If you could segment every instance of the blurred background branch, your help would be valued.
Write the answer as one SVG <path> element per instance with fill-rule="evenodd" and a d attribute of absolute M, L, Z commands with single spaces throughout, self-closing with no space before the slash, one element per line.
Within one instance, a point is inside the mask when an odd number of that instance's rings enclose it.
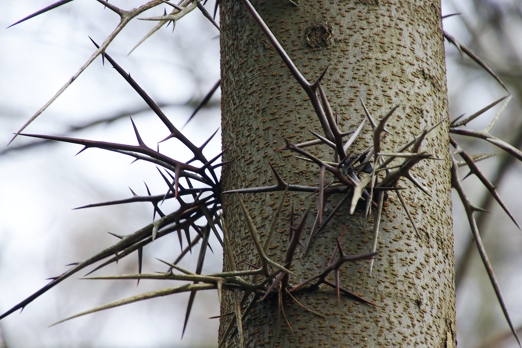
<path fill-rule="evenodd" d="M 60 144 L 49 147 L 47 142 L 36 142 L 21 138 L 0 150 L 0 284 L 10 284 L 0 287 L 0 308 L 4 310 L 47 282 L 45 278 L 63 272 L 59 265 L 81 260 L 114 240 L 106 231 L 123 235 L 152 221 L 152 208 L 146 204 L 77 211 L 70 209 L 85 204 L 129 197 L 127 186 L 144 190 L 143 181 L 147 182 L 154 195 L 165 191 L 155 169 L 138 162 L 129 167 L 129 160 L 113 154 L 90 150 L 75 158 L 78 147 Z M 218 321 L 206 319 L 219 313 L 216 293 L 201 294 L 195 304 L 202 310 L 194 310 L 184 340 L 180 342 L 183 318 L 176 314 L 186 307 L 187 295 L 146 302 L 78 319 L 52 328 L 48 325 L 73 313 L 126 296 L 158 288 L 162 284 L 128 282 L 102 283 L 72 280 L 64 283 L 27 308 L 22 315 L 13 315 L 0 323 L 0 347 L 58 347 L 62 346 L 121 347 L 165 346 L 188 347 L 216 346 Z M 25 121 L 61 86 L 95 50 L 86 36 L 104 38 L 117 22 L 117 17 L 94 1 L 73 3 L 4 31 L 0 38 L 0 119 L 3 125 L 0 140 L 5 144 Z M 108 50 L 155 100 L 164 101 L 160 105 L 176 126 L 181 128 L 199 102 L 219 78 L 219 52 L 218 31 L 198 10 L 176 24 L 176 30 L 162 28 L 127 57 L 128 51 L 156 24 L 142 21 L 133 22 L 113 43 Z M 80 133 L 86 138 L 135 143 L 135 138 L 128 117 L 132 116 L 139 126 L 142 137 L 151 144 L 166 135 L 158 122 L 124 81 L 98 59 L 30 128 L 31 133 L 60 135 Z M 522 120 L 520 116 L 522 93 L 522 44 L 522 4 L 518 1 L 469 0 L 465 1 L 443 1 L 443 14 L 462 13 L 444 20 L 445 30 L 469 47 L 497 73 L 514 96 L 503 118 L 493 130 L 495 135 L 505 139 L 518 148 L 522 148 Z M 454 225 L 456 238 L 458 335 L 459 347 L 515 347 L 473 244 L 463 209 L 457 199 L 454 208 Z M 472 176 L 464 182 L 473 202 L 493 214 L 477 214 L 479 226 L 515 325 L 522 324 L 522 301 L 518 298 L 522 287 L 522 233 L 496 205 L 491 195 Z M 455 47 L 447 44 L 448 85 L 452 120 L 463 113 L 470 115 L 505 94 L 492 78 L 468 58 L 461 56 Z M 516 219 L 522 216 L 522 167 L 510 157 L 501 154 L 478 164 L 497 187 Z M 189 138 L 203 141 L 219 127 L 219 95 L 215 95 L 208 104 L 186 128 Z M 0 23 L 4 28 L 35 10 L 49 5 L 48 0 L 3 3 Z M 168 260 L 178 251 L 177 240 L 173 236 L 164 243 L 151 246 L 147 253 Z M 472 153 L 495 152 L 500 150 L 468 138 L 459 138 L 459 143 Z M 106 269 L 107 273 L 136 273 L 137 256 Z M 152 272 L 166 269 L 161 263 L 145 258 L 144 269 Z M 209 272 L 220 270 L 222 255 L 217 252 L 210 263 Z M 189 328 L 204 324 L 211 333 L 207 338 Z M 471 122 L 470 127 L 480 130 L 489 122 L 486 117 Z M 141 1 L 119 1 L 126 7 L 139 6 Z M 220 151 L 219 134 L 213 146 L 216 154 Z M 177 148 L 162 144 L 162 150 L 176 152 Z M 495 108 L 487 113 L 494 117 Z"/>

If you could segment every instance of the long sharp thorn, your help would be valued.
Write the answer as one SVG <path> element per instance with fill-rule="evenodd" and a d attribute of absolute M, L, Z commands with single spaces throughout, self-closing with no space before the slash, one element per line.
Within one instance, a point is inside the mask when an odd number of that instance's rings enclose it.
<path fill-rule="evenodd" d="M 375 129 L 377 126 L 371 115 L 368 110 L 366 106 L 361 98 L 359 98 L 360 101 L 366 116 L 368 119 L 372 126 L 372 130 L 376 130 Z M 383 131 L 386 133 L 391 134 L 387 129 L 383 128 Z"/>
<path fill-rule="evenodd" d="M 192 120 L 200 109 L 205 106 L 212 97 L 214 93 L 220 85 L 221 81 L 221 79 L 219 79 L 207 94 L 197 106 L 189 118 L 185 123 L 181 129 L 182 131 L 188 123 Z"/>
<path fill-rule="evenodd" d="M 343 147 L 344 153 L 346 153 L 348 149 L 352 144 L 358 136 L 362 129 L 366 121 L 366 118 L 364 118 L 362 122 L 351 136 L 347 142 L 345 143 Z"/>
<path fill-rule="evenodd" d="M 321 86 L 320 84 L 326 73 L 329 67 L 328 65 L 323 71 L 321 74 L 311 86 L 314 91 Z"/>
<path fill-rule="evenodd" d="M 319 180 L 320 180 L 319 184 L 318 211 L 318 224 L 320 225 L 322 222 L 322 218 L 324 206 L 325 205 L 324 198 L 325 193 L 324 192 L 325 167 L 321 165 Z"/>
<path fill-rule="evenodd" d="M 200 149 L 203 150 L 213 138 L 217 133 L 219 131 L 219 127 L 200 147 Z M 219 158 L 220 155 L 221 157 L 221 154 L 219 154 L 219 156 L 215 159 Z M 214 161 L 208 161 L 211 163 Z"/>
<path fill-rule="evenodd" d="M 515 219 L 498 193 L 495 186 L 490 182 L 480 170 L 471 157 L 465 151 L 461 151 L 460 155 L 467 164 L 469 168 L 479 179 L 482 183 L 488 190 L 502 208 L 520 230 L 520 227 Z M 451 142 L 456 148 L 459 145 L 451 138 Z"/>
<path fill-rule="evenodd" d="M 210 235 L 210 232 L 208 228 L 203 228 L 203 232 L 204 236 L 200 251 L 196 268 L 196 274 L 201 274 L 202 269 L 208 244 L 208 240 Z M 197 293 L 197 291 L 191 291 L 186 311 L 184 323 L 182 331 L 182 338 L 184 334 L 188 323 L 191 312 L 192 307 Z M 196 280 L 194 283 L 195 284 L 199 283 Z"/>
<path fill-rule="evenodd" d="M 457 122 L 459 118 L 458 118 L 451 122 L 451 127 L 458 127 L 464 125 L 465 125 L 484 113 L 502 101 L 508 97 L 509 96 L 505 96 L 493 102 L 480 110 L 461 121 Z"/>
<path fill-rule="evenodd" d="M 68 81 L 32 116 L 24 124 L 15 134 L 8 144 L 12 143 L 17 136 L 25 129 L 39 116 L 78 78 L 87 68 L 108 46 L 117 35 L 127 24 L 132 18 L 129 17 L 128 19 L 122 20 L 109 36 L 107 38 L 101 46 L 97 46 L 97 49 L 90 57 Z"/>
<path fill-rule="evenodd" d="M 502 310 L 505 318 L 519 346 L 522 347 L 521 342 L 514 327 L 505 303 L 496 277 L 484 247 L 473 213 L 472 206 L 464 190 L 458 177 L 457 166 L 453 158 L 452 173 L 452 185 L 456 190 L 459 195 L 460 199 L 464 206 L 472 233 L 479 253 L 487 272 Z"/>
<path fill-rule="evenodd" d="M 145 147 L 147 147 L 143 141 L 135 124 L 132 118 L 131 117 L 131 122 L 139 145 Z"/>
<path fill-rule="evenodd" d="M 219 30 L 217 31 L 221 31 L 219 26 L 217 23 L 201 3 L 198 0 L 197 5 L 198 8 L 206 18 Z"/>
<path fill-rule="evenodd" d="M 467 47 L 458 41 L 452 36 L 445 31 L 443 31 L 443 34 L 446 39 L 457 47 L 461 53 L 463 52 L 485 70 L 487 71 L 489 75 L 493 77 L 505 90 L 509 92 L 509 91 L 500 78 L 494 73 L 492 69 L 477 56 Z"/>
<path fill-rule="evenodd" d="M 405 177 L 411 182 L 424 193 L 430 197 L 431 197 L 431 195 L 427 190 L 427 189 L 422 186 L 411 174 L 409 171 L 403 176 Z"/>
<path fill-rule="evenodd" d="M 311 130 L 307 130 L 311 133 L 316 137 L 322 142 L 327 145 L 333 148 L 334 149 L 336 149 L 336 145 L 332 142 L 326 138 L 315 132 Z M 296 145 L 300 147 L 302 146 Z"/>
<path fill-rule="evenodd" d="M 207 162 L 206 158 L 202 155 L 201 150 L 194 145 L 185 135 L 178 130 L 149 95 L 142 89 L 137 82 L 133 79 L 107 54 L 103 53 L 106 58 L 119 74 L 123 77 L 148 105 L 150 109 L 154 112 L 171 133 L 167 138 L 174 137 L 178 139 L 194 153 L 203 163 Z M 97 52 L 102 48 L 106 48 L 102 45 Z M 93 44 L 98 47 L 96 43 L 93 40 Z"/>
<path fill-rule="evenodd" d="M 489 133 L 490 131 L 494 126 L 505 109 L 509 103 L 513 96 L 513 95 L 510 94 L 505 101 L 494 117 L 490 122 L 488 126 L 484 129 L 484 131 Z"/>
<path fill-rule="evenodd" d="M 143 247 L 138 249 L 138 274 L 140 274 L 142 273 L 143 257 Z M 139 285 L 140 279 L 139 277 L 137 280 L 137 286 Z"/>
<path fill-rule="evenodd" d="M 272 238 L 276 228 L 277 223 L 279 220 L 279 216 L 280 214 L 285 201 L 288 190 L 288 186 L 286 188 L 282 195 L 280 203 L 276 212 L 273 216 L 269 231 L 264 245 L 264 249 L 265 253 L 268 252 L 268 249 Z"/>
<path fill-rule="evenodd" d="M 214 9 L 213 17 L 215 20 L 217 12 L 218 8 L 218 7 L 220 4 L 220 0 L 216 0 L 215 6 Z"/>
<path fill-rule="evenodd" d="M 33 13 L 10 25 L 6 28 L 6 29 L 14 26 L 28 20 L 46 12 L 47 12 L 63 5 L 73 1 L 74 0 L 62 0 L 54 3 L 50 5 L 45 7 L 40 10 Z"/>
<path fill-rule="evenodd" d="M 236 193 L 236 197 L 238 198 L 243 215 L 247 223 L 247 226 L 251 236 L 251 238 L 254 243 L 256 249 L 263 264 L 263 269 L 266 275 L 268 274 L 267 265 L 269 264 L 279 270 L 291 274 L 295 274 L 282 266 L 269 259 L 266 255 L 259 239 L 259 235 L 251 217 L 250 216 L 242 200 L 240 195 Z"/>
<path fill-rule="evenodd" d="M 144 42 L 150 37 L 164 25 L 168 22 L 165 19 L 164 21 L 160 21 L 156 24 L 154 28 L 153 28 L 131 49 L 127 55 L 128 56 L 134 51 Z M 173 25 L 172 31 L 174 31 L 176 23 L 175 21 L 172 21 Z"/>
<path fill-rule="evenodd" d="M 325 131 L 325 136 L 333 142 L 334 138 L 332 133 L 325 118 L 324 112 L 317 97 L 314 87 L 322 77 L 317 80 L 315 84 L 310 84 L 297 68 L 282 46 L 252 5 L 249 0 L 242 0 L 247 9 L 252 15 L 254 19 L 285 63 L 291 73 L 307 94 L 312 104 L 322 126 Z M 325 72 L 321 75 L 324 76 Z"/>
<path fill-rule="evenodd" d="M 380 147 L 381 141 L 381 134 L 384 130 L 385 129 L 385 125 L 388 120 L 393 114 L 395 110 L 400 106 L 396 105 L 380 120 L 375 129 L 373 138 L 374 142 L 374 150 L 375 154 L 377 154 L 381 151 Z"/>
<path fill-rule="evenodd" d="M 444 19 L 449 18 L 453 16 L 457 16 L 463 14 L 461 13 L 451 13 L 453 14 L 444 15 L 440 18 Z"/>
<path fill-rule="evenodd" d="M 405 211 L 408 217 L 408 218 L 412 224 L 413 227 L 419 240 L 423 240 L 422 239 L 414 221 L 413 218 L 410 213 L 408 208 L 407 207 L 406 203 L 399 190 L 395 190 L 395 192 L 397 195 L 401 204 Z"/>
<path fill-rule="evenodd" d="M 375 218 L 373 236 L 374 239 L 372 248 L 371 252 L 376 252 L 378 241 L 379 232 L 380 226 L 380 222 L 382 214 L 383 205 L 384 197 L 384 192 L 382 191 L 378 193 L 378 206 L 377 213 Z M 373 257 L 370 262 L 370 276 L 371 276 L 374 263 L 375 259 Z"/>
<path fill-rule="evenodd" d="M 239 336 L 239 347 L 244 347 L 244 342 L 243 327 L 242 322 L 241 305 L 239 297 L 239 294 L 235 294 L 235 311 L 237 326 L 237 328 Z"/>
<path fill-rule="evenodd" d="M 323 85 L 318 84 L 321 99 L 323 107 L 330 131 L 331 131 L 334 137 L 337 152 L 339 157 L 343 158 L 345 155 L 343 148 L 342 135 L 336 124 L 334 117 L 330 104 L 322 86 Z M 327 134 L 326 131 L 325 129 L 325 134 Z"/>
<path fill-rule="evenodd" d="M 283 179 L 276 170 L 274 166 L 269 162 L 269 164 L 276 179 L 278 183 L 278 186 L 283 187 L 286 189 L 288 186 Z"/>

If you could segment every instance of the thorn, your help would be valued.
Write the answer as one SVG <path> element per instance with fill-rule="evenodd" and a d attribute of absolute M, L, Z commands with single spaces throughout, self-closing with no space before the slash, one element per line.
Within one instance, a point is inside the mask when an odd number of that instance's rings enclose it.
<path fill-rule="evenodd" d="M 147 147 L 143 141 L 134 122 L 131 116 L 131 121 L 135 134 L 136 137 L 139 145 L 145 147 Z"/>
<path fill-rule="evenodd" d="M 315 92 L 319 87 L 321 82 L 325 75 L 328 70 L 329 66 L 327 66 L 321 74 L 316 80 L 314 83 L 310 85 L 311 89 Z"/>

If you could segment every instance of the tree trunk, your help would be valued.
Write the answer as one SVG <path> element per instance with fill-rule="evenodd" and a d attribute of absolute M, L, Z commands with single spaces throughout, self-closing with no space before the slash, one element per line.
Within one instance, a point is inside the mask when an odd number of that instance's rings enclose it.
<path fill-rule="evenodd" d="M 363 100 L 376 121 L 394 106 L 400 105 L 386 126 L 390 132 L 383 141 L 383 151 L 393 152 L 411 140 L 425 128 L 444 120 L 424 141 L 422 149 L 441 160 L 423 160 L 411 173 L 430 194 L 425 194 L 407 180 L 400 179 L 401 194 L 419 232 L 419 238 L 394 190 L 386 194 L 377 249 L 378 255 L 370 275 L 370 260 L 345 263 L 340 272 L 341 286 L 375 304 L 371 305 L 344 295 L 338 301 L 335 289 L 324 284 L 296 292 L 295 299 L 282 293 L 282 310 L 276 293 L 259 302 L 243 319 L 244 345 L 250 347 L 338 346 L 355 347 L 452 347 L 456 346 L 454 270 L 447 98 L 444 51 L 439 0 L 416 2 L 389 0 L 278 1 L 253 1 L 254 6 L 304 76 L 313 83 L 328 66 L 328 71 L 322 83 L 342 131 L 353 131 L 365 117 L 359 98 Z M 314 139 L 308 129 L 322 134 L 321 126 L 307 95 L 293 78 L 277 53 L 240 0 L 221 1 L 222 141 L 226 151 L 224 161 L 233 160 L 223 169 L 223 190 L 272 185 L 276 183 L 270 163 L 288 184 L 319 186 L 319 168 L 314 164 L 298 159 L 289 151 L 274 151 L 285 146 L 285 138 L 295 144 Z M 336 239 L 347 225 L 341 244 L 346 254 L 369 252 L 372 248 L 375 211 L 365 218 L 364 200 L 353 215 L 349 215 L 349 203 L 345 204 L 328 225 L 316 238 L 307 256 L 298 248 L 291 269 L 297 276 L 290 276 L 290 287 L 324 270 L 336 247 Z M 238 269 L 248 269 L 259 262 L 236 196 L 225 194 L 223 199 L 224 215 Z M 317 194 L 290 192 L 287 197 L 269 252 L 270 259 L 282 264 L 288 243 L 289 219 L 292 204 L 299 215 L 312 206 L 302 238 L 306 242 L 317 211 Z M 241 195 L 263 241 L 283 192 L 247 194 Z M 361 153 L 372 144 L 372 129 L 368 121 L 351 151 Z M 223 298 L 222 314 L 234 313 L 235 295 L 229 291 Z M 324 146 L 316 146 L 311 153 L 330 162 L 333 152 Z M 333 194 L 326 203 L 325 217 L 345 195 Z M 222 317 L 220 328 L 220 344 L 226 328 L 233 315 Z M 238 332 L 226 344 L 239 347 Z M 230 263 L 225 259 L 225 269 L 230 269 Z"/>

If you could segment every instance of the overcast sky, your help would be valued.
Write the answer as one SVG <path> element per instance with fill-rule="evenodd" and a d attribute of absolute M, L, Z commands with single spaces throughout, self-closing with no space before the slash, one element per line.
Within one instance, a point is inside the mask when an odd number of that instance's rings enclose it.
<path fill-rule="evenodd" d="M 77 156 L 80 146 L 52 144 L 28 150 L 7 152 L 0 157 L 0 312 L 5 311 L 49 281 L 45 279 L 67 271 L 66 264 L 80 261 L 116 241 L 107 232 L 126 235 L 152 221 L 152 207 L 146 204 L 83 210 L 71 210 L 85 204 L 131 197 L 130 187 L 139 194 L 146 194 L 143 182 L 147 183 L 153 194 L 164 193 L 166 188 L 154 167 L 140 162 L 132 164 L 130 158 L 97 150 L 89 150 Z M 0 335 L 13 347 L 53 347 L 90 346 L 94 347 L 215 346 L 218 321 L 206 319 L 219 314 L 216 293 L 199 295 L 183 341 L 179 343 L 187 297 L 178 295 L 114 309 L 48 328 L 53 323 L 70 315 L 117 299 L 170 285 L 142 282 L 137 288 L 134 282 L 113 283 L 76 280 L 84 274 L 78 274 L 29 305 L 21 314 L 14 314 L 0 322 Z M 60 89 L 95 50 L 88 36 L 100 43 L 117 24 L 117 16 L 94 1 L 77 1 L 9 29 L 0 29 L 0 137 L 1 151 L 24 122 Z M 108 49 L 108 53 L 159 103 L 170 104 L 163 110 L 180 129 L 192 112 L 193 106 L 184 106 L 192 99 L 201 98 L 219 78 L 219 42 L 217 30 L 197 11 L 180 20 L 172 34 L 172 27 L 162 29 L 129 56 L 128 52 L 154 24 L 143 21 L 130 25 Z M 113 69 L 98 58 L 46 112 L 27 129 L 27 133 L 64 134 L 74 127 L 121 113 L 133 113 L 147 106 Z M 498 234 L 490 233 L 488 248 L 496 255 L 491 259 L 498 264 L 497 272 L 515 323 L 522 324 L 521 272 L 515 273 L 516 261 L 520 262 L 521 234 L 497 208 L 491 224 Z M 452 117 L 465 113 L 471 114 L 503 95 L 501 91 L 484 72 L 463 76 L 456 62 L 462 59 L 454 48 L 448 47 L 448 79 Z M 474 319 L 485 308 L 483 304 L 488 298 L 493 305 L 487 308 L 498 330 L 507 330 L 490 286 L 481 286 L 486 276 L 481 265 L 477 262 L 473 275 L 459 294 L 459 347 L 474 347 L 473 334 L 478 325 Z M 129 118 L 125 117 L 109 125 L 101 125 L 73 134 L 77 137 L 135 144 L 135 138 Z M 1 3 L 0 27 L 4 28 L 27 15 L 48 5 L 52 1 L 20 0 Z M 219 128 L 219 107 L 203 111 L 184 131 L 197 145 Z M 132 115 L 146 143 L 152 146 L 169 134 L 161 122 L 145 111 Z M 176 236 L 159 245 L 150 246 L 144 253 L 150 256 L 144 266 L 146 272 L 166 270 L 154 257 L 172 261 L 179 251 Z M 510 173 L 510 184 L 501 186 L 500 191 L 515 216 L 522 222 L 521 183 L 521 165 Z M 456 255 L 469 235 L 460 202 L 455 202 Z M 99 274 L 132 273 L 137 272 L 137 257 L 131 257 Z M 445 20 L 445 28 L 465 43 L 469 36 L 459 18 Z M 172 142 L 160 145 L 162 151 L 182 159 L 188 155 Z M 216 250 L 207 263 L 207 271 L 219 271 L 222 254 Z M 480 200 L 483 190 L 476 189 L 472 178 L 466 183 L 473 199 Z M 220 151 L 220 133 L 209 148 L 209 157 Z M 505 130 L 518 126 L 518 120 L 507 121 L 500 127 Z M 141 1 L 110 1 L 129 8 Z M 17 147 L 32 141 L 19 137 L 10 146 Z M 496 160 L 492 160 L 483 170 L 491 173 Z M 446 3 L 443 14 L 454 12 L 454 8 Z M 201 327 L 213 333 L 207 336 L 200 334 Z M 162 15 L 159 9 L 153 15 Z M 219 101 L 219 92 L 213 99 Z"/>

